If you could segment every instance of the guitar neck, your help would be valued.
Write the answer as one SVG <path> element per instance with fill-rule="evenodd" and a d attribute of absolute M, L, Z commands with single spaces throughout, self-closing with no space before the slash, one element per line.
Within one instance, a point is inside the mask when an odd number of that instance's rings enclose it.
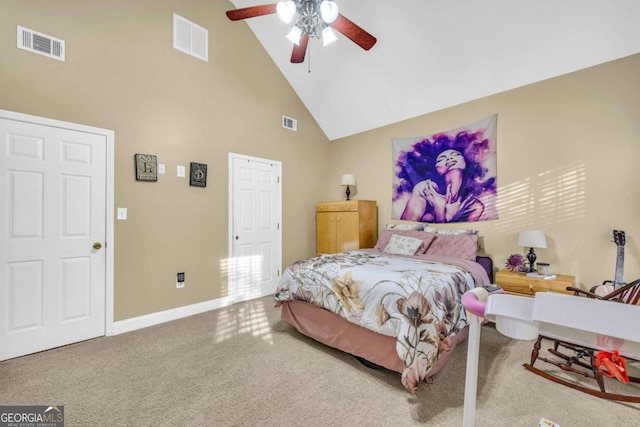
<path fill-rule="evenodd" d="M 619 285 L 624 283 L 623 273 L 624 263 L 624 246 L 619 245 L 617 248 L 617 253 L 616 264 L 615 277 L 614 284 Z"/>

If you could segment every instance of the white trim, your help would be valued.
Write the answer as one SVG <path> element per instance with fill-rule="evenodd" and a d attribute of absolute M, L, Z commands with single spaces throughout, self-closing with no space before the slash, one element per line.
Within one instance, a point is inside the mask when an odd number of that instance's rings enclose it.
<path fill-rule="evenodd" d="M 115 136 L 113 131 L 109 131 L 106 136 L 107 142 L 107 148 L 106 153 L 107 161 L 106 168 L 107 172 L 106 189 L 106 249 L 106 277 L 105 324 L 105 336 L 113 335 L 114 325 L 114 312 L 115 308 L 114 297 L 114 256 L 115 252 L 114 217 L 114 194 L 115 160 Z"/>
<path fill-rule="evenodd" d="M 226 297 L 198 303 L 190 305 L 153 313 L 124 320 L 118 321 L 113 324 L 113 335 L 129 332 L 140 329 L 183 318 L 213 310 L 228 306 L 233 304 L 231 297 Z"/>
<path fill-rule="evenodd" d="M 105 202 L 106 216 L 105 233 L 106 238 L 105 289 L 105 335 L 113 335 L 114 291 L 114 248 L 115 246 L 114 237 L 114 150 L 115 140 L 114 131 L 100 128 L 20 113 L 4 110 L 0 110 L 0 118 L 72 130 L 100 135 L 104 136 L 106 141 L 106 198 Z"/>

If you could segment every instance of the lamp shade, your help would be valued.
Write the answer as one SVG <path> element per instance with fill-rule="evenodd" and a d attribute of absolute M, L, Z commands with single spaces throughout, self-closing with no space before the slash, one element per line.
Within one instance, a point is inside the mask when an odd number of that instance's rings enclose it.
<path fill-rule="evenodd" d="M 302 30 L 297 26 L 293 26 L 290 31 L 286 36 L 286 38 L 293 42 L 294 44 L 299 45 L 302 34 Z"/>
<path fill-rule="evenodd" d="M 546 248 L 547 246 L 545 235 L 543 231 L 539 230 L 525 230 L 520 232 L 518 236 L 517 245 L 523 247 Z"/>
<path fill-rule="evenodd" d="M 276 11 L 279 18 L 283 23 L 288 24 L 291 22 L 296 12 L 296 5 L 294 1 L 288 0 L 290 1 L 278 1 L 276 7 Z"/>
<path fill-rule="evenodd" d="M 326 46 L 332 43 L 338 39 L 332 30 L 331 27 L 327 26 L 322 30 L 322 34 L 323 46 Z"/>
<path fill-rule="evenodd" d="M 355 175 L 351 174 L 343 174 L 342 177 L 341 181 L 341 185 L 345 186 L 348 185 L 356 185 L 356 179 Z"/>
<path fill-rule="evenodd" d="M 320 4 L 320 12 L 322 20 L 326 23 L 329 24 L 333 23 L 336 19 L 339 13 L 339 8 L 335 1 L 322 1 Z"/>

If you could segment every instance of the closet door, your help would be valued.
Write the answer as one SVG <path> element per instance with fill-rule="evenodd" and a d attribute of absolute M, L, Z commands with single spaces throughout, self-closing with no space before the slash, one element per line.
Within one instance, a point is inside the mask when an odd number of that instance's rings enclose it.
<path fill-rule="evenodd" d="M 0 184 L 2 199 L 0 206 L 0 329 L 0 361 L 105 335 L 106 273 L 106 255 L 104 247 L 106 240 L 106 135 L 0 118 Z"/>
<path fill-rule="evenodd" d="M 235 302 L 257 298 L 274 293 L 277 286 L 282 255 L 281 244 L 281 162 L 230 153 L 229 159 L 230 179 L 230 228 L 231 234 L 229 292 Z"/>

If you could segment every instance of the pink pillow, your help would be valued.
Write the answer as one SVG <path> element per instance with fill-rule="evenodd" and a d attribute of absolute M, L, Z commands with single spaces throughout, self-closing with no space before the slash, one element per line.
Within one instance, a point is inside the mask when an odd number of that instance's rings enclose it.
<path fill-rule="evenodd" d="M 423 243 L 416 252 L 416 254 L 420 254 L 425 253 L 436 236 L 437 235 L 433 233 L 429 233 L 421 231 L 413 230 L 383 230 L 374 248 L 375 249 L 381 252 L 383 252 L 393 234 L 417 238 L 423 241 Z"/>
<path fill-rule="evenodd" d="M 435 234 L 436 238 L 428 247 L 424 254 L 446 256 L 465 259 L 475 261 L 477 254 L 477 245 L 478 235 L 466 234 L 455 235 L 439 234 Z"/>

